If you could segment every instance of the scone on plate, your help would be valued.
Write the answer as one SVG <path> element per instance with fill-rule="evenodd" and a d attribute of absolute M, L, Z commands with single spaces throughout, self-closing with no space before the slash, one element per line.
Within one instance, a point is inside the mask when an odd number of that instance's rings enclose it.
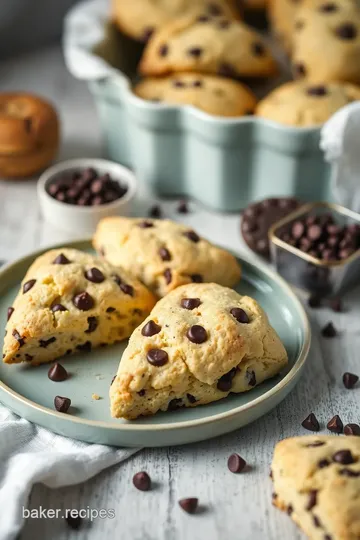
<path fill-rule="evenodd" d="M 120 30 L 131 37 L 141 41 L 146 42 L 152 34 L 165 24 L 189 13 L 194 13 L 198 16 L 218 18 L 221 17 L 234 18 L 236 19 L 240 17 L 240 12 L 236 7 L 236 0 L 112 0 L 112 19 Z"/>
<path fill-rule="evenodd" d="M 216 282 L 226 286 L 233 286 L 239 281 L 241 274 L 241 269 L 235 257 L 225 250 L 217 247 L 201 237 L 189 227 L 167 220 L 143 219 L 133 219 L 121 217 L 110 217 L 102 220 L 99 224 L 93 239 L 93 244 L 96 250 L 100 253 L 113 265 L 122 267 L 138 279 L 157 295 L 161 297 L 181 285 L 193 282 Z"/>
<path fill-rule="evenodd" d="M 276 445 L 272 465 L 272 475 L 274 484 L 273 503 L 282 510 L 286 511 L 312 540 L 358 540 L 360 536 L 360 438 L 355 436 L 333 436 L 311 436 L 297 437 L 283 440 Z"/>
<path fill-rule="evenodd" d="M 138 68 L 143 75 L 157 76 L 182 71 L 214 74 L 231 78 L 246 77 L 265 77 L 273 75 L 277 72 L 277 65 L 268 47 L 260 34 L 242 22 L 225 18 L 196 17 L 191 15 L 179 19 L 164 26 L 149 39 Z"/>
<path fill-rule="evenodd" d="M 226 78 L 215 76 L 192 73 L 180 73 L 162 78 L 148 78 L 137 84 L 134 89 L 135 94 L 144 99 L 156 102 L 164 102 L 169 104 L 192 105 L 210 114 L 219 116 L 234 117 L 242 116 L 252 114 L 255 108 L 257 100 L 254 95 L 247 87 L 240 83 Z"/>
<path fill-rule="evenodd" d="M 105 344 L 111 344 L 127 338 L 136 326 L 140 324 L 151 310 L 155 303 L 155 299 L 151 292 L 131 275 L 120 268 L 116 268 L 107 262 L 91 255 L 74 249 L 63 248 L 49 251 L 36 259 L 29 269 L 22 283 L 21 288 L 9 311 L 3 350 L 3 362 L 8 363 L 26 362 L 32 365 L 44 363 L 67 354 L 84 351 L 88 352 L 94 347 Z"/>
<path fill-rule="evenodd" d="M 360 99 L 360 88 L 352 84 L 340 83 L 327 83 L 317 85 L 298 81 L 300 82 L 289 82 L 277 88 L 262 100 L 258 104 L 256 111 L 257 116 L 283 124 L 301 127 L 308 127 L 322 124 L 328 120 L 336 111 L 353 101 Z"/>
<path fill-rule="evenodd" d="M 245 392 L 278 373 L 287 363 L 287 353 L 263 310 L 252 298 L 240 295 L 234 290 L 212 283 L 184 285 L 173 291 L 157 303 L 150 315 L 133 333 L 121 360 L 117 375 L 110 388 L 111 412 L 113 417 L 134 419 L 141 415 L 151 415 L 160 410 L 164 411 L 180 407 L 193 407 L 222 399 L 232 392 Z"/>

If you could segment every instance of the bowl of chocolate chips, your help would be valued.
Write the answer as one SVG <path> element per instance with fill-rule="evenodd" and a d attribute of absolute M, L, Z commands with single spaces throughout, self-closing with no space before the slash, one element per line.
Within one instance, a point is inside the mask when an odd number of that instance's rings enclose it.
<path fill-rule="evenodd" d="M 137 185 L 135 177 L 131 171 L 119 164 L 107 160 L 82 158 L 63 162 L 53 166 L 45 171 L 38 180 L 38 195 L 44 219 L 55 227 L 77 235 L 89 235 L 94 232 L 99 221 L 105 217 L 119 215 L 129 215 L 132 201 L 136 193 Z"/>

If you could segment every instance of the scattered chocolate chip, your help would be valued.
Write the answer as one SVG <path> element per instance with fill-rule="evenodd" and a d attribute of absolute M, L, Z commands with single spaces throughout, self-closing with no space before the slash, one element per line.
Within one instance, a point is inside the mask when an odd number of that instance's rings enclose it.
<path fill-rule="evenodd" d="M 165 281 L 167 285 L 171 283 L 172 279 L 172 273 L 170 269 L 168 267 L 164 272 L 163 274 L 165 279 Z"/>
<path fill-rule="evenodd" d="M 315 413 L 310 413 L 301 424 L 304 428 L 310 431 L 314 431 L 316 432 L 320 430 L 319 422 L 314 414 Z"/>
<path fill-rule="evenodd" d="M 228 392 L 231 390 L 232 386 L 232 381 L 235 375 L 236 375 L 237 370 L 236 368 L 232 368 L 229 372 L 225 374 L 221 377 L 220 378 L 217 383 L 217 389 L 223 392 Z"/>
<path fill-rule="evenodd" d="M 102 272 L 98 268 L 94 267 L 85 272 L 85 276 L 88 281 L 95 283 L 102 283 L 105 279 L 105 277 Z"/>
<path fill-rule="evenodd" d="M 235 69 L 231 64 L 223 62 L 219 65 L 218 70 L 218 75 L 226 77 L 235 78 L 237 78 L 237 73 Z"/>
<path fill-rule="evenodd" d="M 61 312 L 68 311 L 66 307 L 61 304 L 55 304 L 51 306 L 51 310 L 53 313 L 57 312 Z"/>
<path fill-rule="evenodd" d="M 343 423 L 340 418 L 339 415 L 335 415 L 328 423 L 327 425 L 327 429 L 334 433 L 342 433 L 343 431 Z"/>
<path fill-rule="evenodd" d="M 290 516 L 293 512 L 293 506 L 290 504 L 287 508 L 287 514 Z"/>
<path fill-rule="evenodd" d="M 228 459 L 227 466 L 228 464 L 228 469 L 233 473 L 239 473 L 244 469 L 246 465 L 246 461 L 240 456 L 236 453 L 233 453 Z"/>
<path fill-rule="evenodd" d="M 205 22 L 209 22 L 210 18 L 207 16 L 205 15 L 201 15 L 197 17 L 197 22 L 203 23 Z"/>
<path fill-rule="evenodd" d="M 189 277 L 191 277 L 192 282 L 197 283 L 202 283 L 204 280 L 202 275 L 198 274 L 193 274 Z"/>
<path fill-rule="evenodd" d="M 190 514 L 194 514 L 196 512 L 198 505 L 198 499 L 196 498 L 185 498 L 180 500 L 179 499 L 179 504 L 182 509 L 186 512 Z"/>
<path fill-rule="evenodd" d="M 189 402 L 189 403 L 193 404 L 198 400 L 191 394 L 187 393 L 187 398 Z"/>
<path fill-rule="evenodd" d="M 199 298 L 183 298 L 181 301 L 181 307 L 185 309 L 192 310 L 200 306 L 201 304 L 201 302 Z"/>
<path fill-rule="evenodd" d="M 27 362 L 31 362 L 33 359 L 35 357 L 29 354 L 25 354 L 25 359 Z"/>
<path fill-rule="evenodd" d="M 183 214 L 187 214 L 189 211 L 187 202 L 184 200 L 182 201 L 180 201 L 177 208 L 177 212 Z"/>
<path fill-rule="evenodd" d="M 314 525 L 316 528 L 320 528 L 321 527 L 321 523 L 319 519 L 316 515 L 313 515 L 313 521 Z"/>
<path fill-rule="evenodd" d="M 137 225 L 141 228 L 145 229 L 149 228 L 153 228 L 154 226 L 153 222 L 147 221 L 145 220 L 141 222 Z"/>
<path fill-rule="evenodd" d="M 27 293 L 35 284 L 36 283 L 36 279 L 31 279 L 33 280 L 30 280 L 23 285 L 23 294 Z"/>
<path fill-rule="evenodd" d="M 149 321 L 149 322 L 144 325 L 141 331 L 141 334 L 146 337 L 150 337 L 157 334 L 161 331 L 161 327 L 152 320 Z"/>
<path fill-rule="evenodd" d="M 187 237 L 190 240 L 195 243 L 197 243 L 200 241 L 200 237 L 198 235 L 195 231 L 190 230 L 183 233 L 183 235 Z"/>
<path fill-rule="evenodd" d="M 343 383 L 346 389 L 352 389 L 358 381 L 359 379 L 359 377 L 353 373 L 345 372 L 342 379 L 343 381 Z"/>
<path fill-rule="evenodd" d="M 229 28 L 229 27 L 231 23 L 231 21 L 227 20 L 224 19 L 224 20 L 219 21 L 218 23 L 218 27 L 221 29 L 225 29 Z"/>
<path fill-rule="evenodd" d="M 349 469 L 342 469 L 339 471 L 339 475 L 348 477 L 353 478 L 355 478 L 360 477 L 360 471 L 356 471 Z"/>
<path fill-rule="evenodd" d="M 217 16 L 221 15 L 223 11 L 222 10 L 220 6 L 216 3 L 208 3 L 207 9 L 209 14 L 216 17 Z"/>
<path fill-rule="evenodd" d="M 193 343 L 197 344 L 201 344 L 205 342 L 208 338 L 207 332 L 206 331 L 202 326 L 198 325 L 192 325 L 187 331 L 186 335 L 189 340 Z"/>
<path fill-rule="evenodd" d="M 124 294 L 128 295 L 133 297 L 134 295 L 134 289 L 131 285 L 121 282 L 120 284 L 120 288 Z"/>
<path fill-rule="evenodd" d="M 187 51 L 189 55 L 194 57 L 196 58 L 200 58 L 200 55 L 201 57 L 203 51 L 202 48 L 198 47 L 193 47 L 189 48 L 188 51 Z"/>
<path fill-rule="evenodd" d="M 13 307 L 9 307 L 7 311 L 7 321 L 9 321 L 14 311 L 14 308 Z"/>
<path fill-rule="evenodd" d="M 319 7 L 319 11 L 326 13 L 330 13 L 336 11 L 337 11 L 338 8 L 336 4 L 332 2 L 327 2 L 329 3 L 325 3 L 320 6 Z"/>
<path fill-rule="evenodd" d="M 83 291 L 74 296 L 73 301 L 73 305 L 74 303 L 75 307 L 82 311 L 87 311 L 93 308 L 94 306 L 94 301 L 92 297 L 85 291 Z"/>
<path fill-rule="evenodd" d="M 82 352 L 86 352 L 87 353 L 91 352 L 92 349 L 92 345 L 90 341 L 86 341 L 85 343 L 77 345 L 76 348 L 78 350 Z"/>
<path fill-rule="evenodd" d="M 172 81 L 172 85 L 176 88 L 184 88 L 186 86 L 184 82 L 180 80 L 177 79 Z"/>
<path fill-rule="evenodd" d="M 254 371 L 252 370 L 247 370 L 245 375 L 248 385 L 252 387 L 256 386 L 257 381 L 256 380 L 256 376 Z"/>
<path fill-rule="evenodd" d="M 79 530 L 82 524 L 82 519 L 79 514 L 73 516 L 72 514 L 68 514 L 66 517 L 66 521 L 69 527 L 74 530 Z M 67 412 L 65 411 L 60 411 L 63 412 Z"/>
<path fill-rule="evenodd" d="M 351 40 L 356 38 L 357 36 L 357 29 L 354 24 L 350 23 L 344 23 L 336 28 L 335 31 L 336 35 L 340 38 L 346 40 Z"/>
<path fill-rule="evenodd" d="M 42 348 L 47 348 L 48 346 L 56 341 L 56 338 L 54 337 L 52 337 L 47 340 L 39 340 L 39 346 Z"/>
<path fill-rule="evenodd" d="M 147 354 L 147 359 L 150 364 L 157 367 L 161 367 L 165 365 L 168 361 L 169 360 L 167 352 L 161 349 L 150 349 Z"/>
<path fill-rule="evenodd" d="M 168 45 L 164 44 L 162 44 L 159 48 L 159 54 L 162 58 L 163 57 L 167 56 L 169 49 Z"/>
<path fill-rule="evenodd" d="M 71 264 L 71 262 L 64 254 L 60 253 L 54 260 L 52 264 L 56 264 L 63 265 Z"/>
<path fill-rule="evenodd" d="M 275 501 L 277 500 L 278 496 L 278 494 L 274 492 L 272 494 L 272 500 Z"/>
<path fill-rule="evenodd" d="M 138 394 L 140 397 L 146 396 L 145 395 L 146 391 L 144 390 L 146 389 L 143 389 L 139 391 Z"/>
<path fill-rule="evenodd" d="M 22 337 L 16 329 L 14 329 L 12 333 L 13 337 L 18 341 L 20 347 L 22 347 L 25 343 L 25 338 Z"/>
<path fill-rule="evenodd" d="M 315 293 L 314 293 L 309 296 L 308 303 L 309 307 L 313 308 L 317 308 L 321 307 L 323 297 Z"/>
<path fill-rule="evenodd" d="M 310 96 L 317 97 L 321 97 L 327 95 L 328 92 L 325 86 L 321 85 L 317 85 L 319 86 L 312 86 L 307 88 L 307 94 Z"/>
<path fill-rule="evenodd" d="M 184 406 L 183 402 L 181 398 L 173 398 L 169 403 L 167 409 L 169 411 L 173 411 L 178 409 Z"/>
<path fill-rule="evenodd" d="M 295 78 L 300 78 L 305 76 L 306 74 L 306 69 L 304 64 L 302 63 L 295 63 L 293 66 L 293 73 Z"/>
<path fill-rule="evenodd" d="M 151 480 L 149 474 L 144 471 L 137 473 L 133 476 L 133 484 L 138 490 L 143 491 L 149 491 L 151 488 Z"/>
<path fill-rule="evenodd" d="M 339 463 L 343 465 L 346 465 L 354 463 L 355 461 L 352 454 L 350 450 L 341 450 L 337 452 L 332 456 L 333 461 Z"/>
<path fill-rule="evenodd" d="M 61 382 L 67 379 L 68 375 L 67 371 L 66 370 L 62 365 L 57 362 L 55 364 L 51 366 L 48 372 L 48 378 L 53 381 L 56 382 Z"/>
<path fill-rule="evenodd" d="M 170 261 L 172 257 L 169 251 L 166 247 L 161 247 L 159 250 L 159 254 L 162 260 L 165 261 Z"/>
<path fill-rule="evenodd" d="M 317 490 L 313 490 L 309 492 L 309 497 L 308 502 L 305 509 L 309 511 L 317 504 Z"/>
<path fill-rule="evenodd" d="M 162 213 L 161 208 L 159 205 L 155 205 L 151 207 L 149 211 L 149 217 L 156 219 L 160 219 L 162 217 Z"/>
<path fill-rule="evenodd" d="M 321 459 L 318 463 L 318 467 L 321 468 L 319 469 L 324 468 L 330 465 L 330 464 L 328 460 L 324 458 L 325 459 Z"/>
<path fill-rule="evenodd" d="M 87 321 L 88 323 L 88 329 L 84 332 L 87 333 L 91 333 L 93 332 L 97 329 L 98 325 L 98 321 L 97 317 L 91 316 L 93 317 L 88 317 Z"/>
<path fill-rule="evenodd" d="M 56 396 L 54 400 L 54 404 L 55 408 L 58 412 L 66 413 L 68 411 L 71 404 L 71 400 L 69 398 L 60 396 Z"/>
<path fill-rule="evenodd" d="M 112 313 L 117 310 L 113 307 L 108 307 L 106 310 L 107 313 Z"/>
<path fill-rule="evenodd" d="M 244 324 L 248 324 L 250 322 L 249 318 L 247 314 L 243 309 L 239 308 L 232 308 L 230 311 L 231 315 L 240 323 Z"/>
<path fill-rule="evenodd" d="M 345 425 L 344 430 L 344 434 L 347 436 L 360 436 L 360 427 L 359 425 L 354 423 L 350 423 L 350 424 Z"/>
<path fill-rule="evenodd" d="M 115 377 L 114 375 L 111 381 L 110 385 L 111 387 L 114 382 L 116 378 L 116 374 Z"/>
<path fill-rule="evenodd" d="M 337 336 L 337 332 L 332 322 L 329 322 L 321 331 L 322 336 L 326 338 L 333 338 Z"/>
<path fill-rule="evenodd" d="M 265 46 L 260 42 L 255 42 L 251 44 L 251 48 L 252 52 L 255 56 L 264 56 L 266 51 Z"/>

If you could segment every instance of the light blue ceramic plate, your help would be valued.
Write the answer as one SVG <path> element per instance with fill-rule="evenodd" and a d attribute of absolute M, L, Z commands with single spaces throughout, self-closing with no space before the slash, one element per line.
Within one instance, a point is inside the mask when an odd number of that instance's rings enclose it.
<path fill-rule="evenodd" d="M 48 365 L 32 368 L 25 365 L 0 365 L 0 398 L 3 403 L 20 415 L 57 433 L 85 441 L 121 446 L 164 446 L 194 442 L 227 433 L 253 421 L 266 413 L 274 407 L 291 391 L 301 375 L 310 345 L 310 330 L 306 315 L 296 296 L 281 278 L 266 269 L 255 266 L 242 259 L 243 277 L 236 289 L 241 293 L 251 295 L 262 305 L 285 345 L 289 356 L 289 366 L 281 375 L 244 394 L 233 395 L 216 403 L 200 407 L 164 413 L 130 422 L 112 419 L 109 413 L 108 388 L 117 368 L 126 343 L 94 351 L 90 354 L 68 357 L 62 361 L 71 375 L 68 380 L 57 384 L 47 378 Z M 11 305 L 27 268 L 41 252 L 36 252 L 2 269 L 0 273 L 0 326 L 5 327 L 7 307 Z M 67 396 L 73 401 L 68 415 L 54 411 L 53 402 L 55 395 Z M 70 243 L 69 247 L 91 251 L 90 241 Z M 93 393 L 102 397 L 97 401 L 92 398 Z"/>

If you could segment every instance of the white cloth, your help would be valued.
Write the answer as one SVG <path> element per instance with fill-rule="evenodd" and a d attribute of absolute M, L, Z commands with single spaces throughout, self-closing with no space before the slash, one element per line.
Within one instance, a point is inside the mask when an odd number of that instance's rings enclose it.
<path fill-rule="evenodd" d="M 337 201 L 343 205 L 357 212 L 360 212 L 360 101 L 348 105 L 334 114 L 322 128 L 320 145 L 325 154 L 325 158 L 331 165 L 331 179 L 333 192 Z"/>
<path fill-rule="evenodd" d="M 118 449 L 97 444 L 87 444 L 57 435 L 24 419 L 12 413 L 0 403 L 0 507 L 1 511 L 0 526 L 0 540 L 11 540 L 16 537 L 23 525 L 23 508 L 27 508 L 28 498 L 34 483 L 42 483 L 51 488 L 55 488 L 80 483 L 92 477 L 104 469 L 126 459 L 137 451 L 137 449 Z"/>

